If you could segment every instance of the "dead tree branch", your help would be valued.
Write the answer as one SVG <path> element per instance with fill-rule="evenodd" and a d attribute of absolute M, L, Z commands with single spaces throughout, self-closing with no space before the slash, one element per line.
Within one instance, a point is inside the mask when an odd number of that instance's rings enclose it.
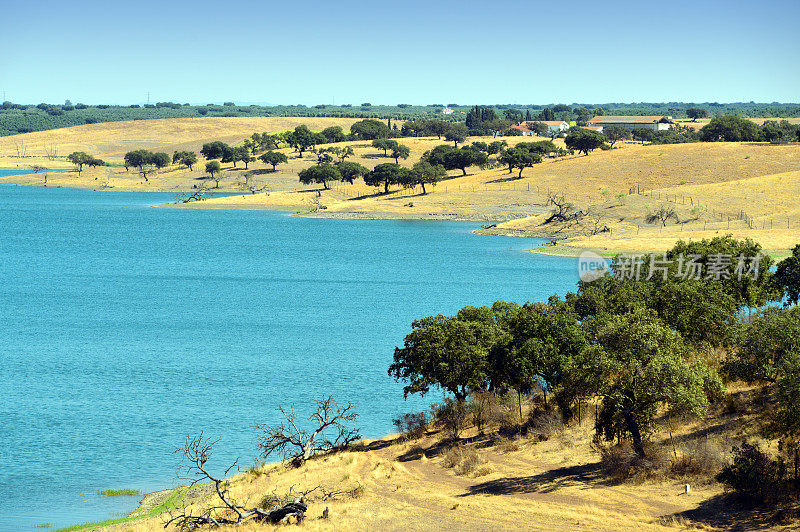
<path fill-rule="evenodd" d="M 657 211 L 647 215 L 646 220 L 647 223 L 652 223 L 661 222 L 663 227 L 665 227 L 668 221 L 673 220 L 677 223 L 679 219 L 674 207 L 666 205 L 661 205 Z"/>
<path fill-rule="evenodd" d="M 314 428 L 309 429 L 298 427 L 297 416 L 292 406 L 287 412 L 281 405 L 278 409 L 285 419 L 278 425 L 256 425 L 256 429 L 261 432 L 258 444 L 264 458 L 274 453 L 280 454 L 297 468 L 316 454 L 347 446 L 361 438 L 358 428 L 350 428 L 350 424 L 356 421 L 357 417 L 350 402 L 340 405 L 334 401 L 332 396 L 316 401 L 317 409 L 307 418 Z"/>
<path fill-rule="evenodd" d="M 264 496 L 255 507 L 248 507 L 234 500 L 229 493 L 229 473 L 239 470 L 238 459 L 219 476 L 214 475 L 209 467 L 214 445 L 220 440 L 206 439 L 202 431 L 198 436 L 187 436 L 184 446 L 176 448 L 176 453 L 181 453 L 181 463 L 179 467 L 179 479 L 187 481 L 189 486 L 210 482 L 216 495 L 217 503 L 197 510 L 190 510 L 186 503 L 179 513 L 169 512 L 163 528 L 174 526 L 182 532 L 193 531 L 204 527 L 237 526 L 247 521 L 264 522 L 274 524 L 289 523 L 292 517 L 298 525 L 303 521 L 308 510 L 308 501 L 328 501 L 342 496 L 359 497 L 365 488 L 359 483 L 350 488 L 338 489 L 318 485 L 310 489 L 295 491 L 295 486 L 291 486 L 287 493 L 279 495 L 274 491 Z M 326 410 L 347 416 L 350 405 L 339 407 L 329 399 L 317 403 L 328 405 Z"/>
<path fill-rule="evenodd" d="M 201 189 L 197 191 L 188 193 L 183 193 L 176 196 L 176 203 L 188 203 L 202 200 L 207 196 L 207 192 Z"/>
<path fill-rule="evenodd" d="M 563 195 L 559 195 L 555 193 L 550 193 L 548 196 L 547 205 L 551 205 L 554 206 L 554 210 L 548 218 L 544 221 L 543 225 L 555 222 L 562 222 L 577 221 L 587 213 L 581 211 L 576 211 L 573 203 L 567 201 Z"/>
<path fill-rule="evenodd" d="M 603 219 L 601 215 L 597 214 L 592 214 L 587 224 L 589 231 L 589 235 L 596 235 L 605 232 L 609 232 L 610 228 L 603 223 Z"/>

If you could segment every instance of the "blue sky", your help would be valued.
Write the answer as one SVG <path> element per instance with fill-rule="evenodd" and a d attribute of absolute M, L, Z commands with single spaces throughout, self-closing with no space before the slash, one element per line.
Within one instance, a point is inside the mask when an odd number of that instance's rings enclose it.
<path fill-rule="evenodd" d="M 358 103 L 502 103 L 714 101 L 800 102 L 800 2 L 793 0 L 740 1 L 592 1 L 552 2 L 506 0 L 502 2 L 442 1 L 269 1 L 143 0 L 138 2 L 37 0 L 4 3 L 0 39 L 0 89 L 14 102 L 143 103 L 149 91 L 151 100 L 202 103 L 229 101 L 283 104 Z"/>

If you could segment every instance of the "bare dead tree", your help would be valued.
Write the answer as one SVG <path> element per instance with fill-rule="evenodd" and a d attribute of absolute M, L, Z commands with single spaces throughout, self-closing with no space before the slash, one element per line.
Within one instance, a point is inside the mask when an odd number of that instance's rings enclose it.
<path fill-rule="evenodd" d="M 185 475 L 179 478 L 188 480 L 190 486 L 203 482 L 211 481 L 220 504 L 212 505 L 194 513 L 185 506 L 179 514 L 169 513 L 169 518 L 164 525 L 164 529 L 173 524 L 182 531 L 189 531 L 208 526 L 237 525 L 248 520 L 265 521 L 276 524 L 295 516 L 298 524 L 303 520 L 307 509 L 306 501 L 302 496 L 291 502 L 269 511 L 261 507 L 247 508 L 236 502 L 229 494 L 227 475 L 232 471 L 239 470 L 238 459 L 219 477 L 212 474 L 208 466 L 215 445 L 219 440 L 207 439 L 202 432 L 196 436 L 187 436 L 185 444 L 175 450 L 182 455 L 180 470 Z"/>
<path fill-rule="evenodd" d="M 25 157 L 27 152 L 27 148 L 25 145 L 25 141 L 21 139 L 20 143 L 15 143 L 15 148 L 17 153 L 17 157 Z"/>
<path fill-rule="evenodd" d="M 610 231 L 609 227 L 603 223 L 601 214 L 594 214 L 589 216 L 588 224 L 589 235 L 597 235 L 597 234 Z"/>
<path fill-rule="evenodd" d="M 260 431 L 258 444 L 264 458 L 278 452 L 294 466 L 298 467 L 316 454 L 347 446 L 361 438 L 358 428 L 350 428 L 350 424 L 356 421 L 357 415 L 353 410 L 354 406 L 350 402 L 341 405 L 336 402 L 331 395 L 315 402 L 317 406 L 315 411 L 307 418 L 314 428 L 308 429 L 299 427 L 293 406 L 287 411 L 281 405 L 278 409 L 285 419 L 278 425 L 256 425 L 256 429 Z"/>
<path fill-rule="evenodd" d="M 148 175 L 151 176 L 156 174 L 158 170 L 154 167 L 144 166 L 139 167 L 139 173 L 143 178 L 145 182 L 149 182 Z"/>
<path fill-rule="evenodd" d="M 44 148 L 46 149 L 45 150 L 46 156 L 48 160 L 53 161 L 58 157 L 58 147 L 53 145 L 49 145 Z"/>
<path fill-rule="evenodd" d="M 647 215 L 646 220 L 647 223 L 652 223 L 661 222 L 663 227 L 665 227 L 668 221 L 673 220 L 678 224 L 679 219 L 674 207 L 667 205 L 662 205 L 654 212 Z"/>
<path fill-rule="evenodd" d="M 208 193 L 205 189 L 201 189 L 196 191 L 178 194 L 176 197 L 175 203 L 189 203 L 202 200 L 206 197 Z"/>
<path fill-rule="evenodd" d="M 575 211 L 575 205 L 567 201 L 563 195 L 559 195 L 555 193 L 550 193 L 548 196 L 547 205 L 552 205 L 554 210 L 549 217 L 545 220 L 544 224 L 555 222 L 564 222 L 577 219 L 585 213 L 579 211 Z"/>
<path fill-rule="evenodd" d="M 249 173 L 244 173 L 244 179 L 243 188 L 249 190 L 251 194 L 253 194 L 267 190 L 270 188 L 266 185 L 259 186 L 256 182 L 253 175 Z"/>

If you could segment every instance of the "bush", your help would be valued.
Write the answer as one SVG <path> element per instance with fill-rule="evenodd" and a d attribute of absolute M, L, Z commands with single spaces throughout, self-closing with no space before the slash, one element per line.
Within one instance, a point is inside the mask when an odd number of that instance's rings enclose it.
<path fill-rule="evenodd" d="M 716 479 L 738 494 L 755 502 L 763 503 L 776 501 L 786 492 L 788 487 L 786 466 L 783 460 L 773 460 L 755 444 L 750 444 L 743 442 L 740 447 L 734 447 L 732 451 L 734 456 L 732 463 L 724 467 L 722 471 L 717 475 Z"/>
<path fill-rule="evenodd" d="M 646 449 L 646 457 L 640 457 L 628 443 L 612 446 L 598 446 L 601 466 L 607 476 L 614 482 L 619 483 L 628 481 L 641 482 L 659 476 L 665 469 L 669 462 L 668 454 L 664 448 L 659 446 L 651 446 Z"/>
<path fill-rule="evenodd" d="M 722 457 L 722 451 L 716 443 L 711 443 L 704 439 L 689 442 L 683 446 L 681 456 L 673 461 L 669 469 L 670 475 L 679 478 L 694 478 L 711 479 L 721 470 L 724 464 Z"/>
<path fill-rule="evenodd" d="M 529 434 L 532 432 L 539 441 L 544 441 L 548 440 L 555 435 L 563 431 L 564 427 L 563 416 L 558 412 L 554 410 L 547 411 L 537 408 L 529 412 L 529 417 L 527 425 Z"/>
<path fill-rule="evenodd" d="M 514 414 L 513 409 L 508 406 L 493 392 L 480 392 L 472 394 L 467 408 L 472 415 L 473 422 L 479 432 L 483 432 L 484 428 L 499 427 L 508 427 L 514 425 L 516 416 Z"/>
<path fill-rule="evenodd" d="M 482 463 L 481 459 L 474 449 L 458 445 L 449 449 L 442 460 L 442 466 L 446 468 L 454 468 L 456 475 L 465 475 L 474 472 Z"/>
<path fill-rule="evenodd" d="M 393 419 L 393 423 L 404 440 L 418 439 L 424 435 L 427 429 L 428 421 L 426 414 L 424 412 L 416 413 L 412 412 L 403 414 Z"/>
<path fill-rule="evenodd" d="M 440 404 L 435 404 L 431 405 L 433 420 L 435 426 L 444 430 L 451 436 L 453 440 L 457 440 L 467 424 L 467 409 L 465 403 L 460 401 L 456 401 L 448 397 Z"/>

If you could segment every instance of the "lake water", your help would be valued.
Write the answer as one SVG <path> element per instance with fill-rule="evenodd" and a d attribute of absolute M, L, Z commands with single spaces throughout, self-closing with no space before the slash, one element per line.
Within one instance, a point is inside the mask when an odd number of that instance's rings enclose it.
<path fill-rule="evenodd" d="M 127 488 L 151 491 L 176 485 L 174 450 L 188 434 L 201 431 L 223 439 L 216 448 L 219 467 L 238 455 L 246 466 L 256 455 L 254 423 L 277 421 L 276 406 L 294 404 L 304 412 L 309 401 L 328 393 L 356 405 L 363 435 L 377 438 L 394 430 L 391 421 L 398 413 L 426 407 L 435 397 L 403 399 L 401 386 L 386 375 L 396 345 L 400 345 L 414 318 L 437 313 L 452 314 L 465 305 L 484 305 L 500 299 L 524 302 L 575 289 L 577 260 L 529 254 L 533 240 L 471 235 L 476 223 L 326 220 L 295 218 L 281 212 L 157 209 L 150 206 L 173 200 L 173 194 L 108 192 L 0 185 L 0 520 L 0 530 L 27 529 L 40 522 L 59 526 L 114 517 L 135 507 L 139 498 L 99 498 L 97 490 Z"/>

